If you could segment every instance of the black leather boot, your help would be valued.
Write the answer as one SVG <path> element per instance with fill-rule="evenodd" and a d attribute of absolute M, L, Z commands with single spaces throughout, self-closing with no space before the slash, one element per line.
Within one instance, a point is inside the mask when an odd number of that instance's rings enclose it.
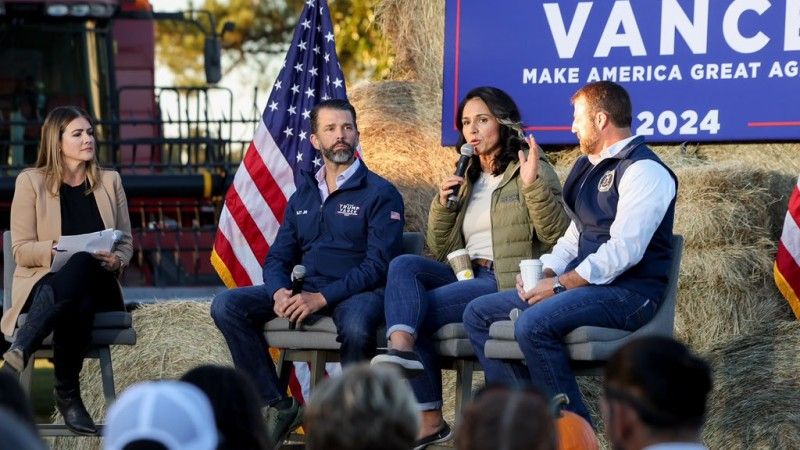
<path fill-rule="evenodd" d="M 54 292 L 51 286 L 44 284 L 39 287 L 32 299 L 25 323 L 17 329 L 15 339 L 8 351 L 3 356 L 5 361 L 4 370 L 18 376 L 27 364 L 31 356 L 45 338 L 53 331 L 54 321 L 57 314 Z"/>
<path fill-rule="evenodd" d="M 63 418 L 67 428 L 76 433 L 84 435 L 93 435 L 97 433 L 97 429 L 91 417 L 85 407 L 82 401 L 79 388 L 67 389 L 55 389 L 56 406 Z"/>

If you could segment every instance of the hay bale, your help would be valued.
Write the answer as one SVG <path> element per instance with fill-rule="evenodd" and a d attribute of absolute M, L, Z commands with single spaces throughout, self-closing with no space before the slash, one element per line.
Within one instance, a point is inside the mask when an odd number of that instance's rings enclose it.
<path fill-rule="evenodd" d="M 133 312 L 133 321 L 138 337 L 136 346 L 112 346 L 112 357 L 116 389 L 118 394 L 128 386 L 140 381 L 159 379 L 177 379 L 190 369 L 203 364 L 232 365 L 231 357 L 224 339 L 215 326 L 210 316 L 208 302 L 172 301 L 142 306 Z M 99 369 L 97 360 L 87 360 L 81 375 L 82 397 L 90 414 L 98 422 L 105 422 L 105 408 Z M 86 450 L 99 448 L 100 439 L 94 438 L 69 438 L 55 438 L 51 444 L 53 449 L 75 449 Z"/>
<path fill-rule="evenodd" d="M 800 399 L 800 360 L 797 353 L 800 346 L 800 321 L 785 321 L 772 323 L 757 331 L 747 335 L 736 337 L 713 347 L 706 354 L 714 370 L 714 387 L 710 397 L 707 421 L 703 434 L 704 441 L 710 449 L 779 449 L 800 448 L 800 414 L 798 410 Z"/>
<path fill-rule="evenodd" d="M 733 161 L 737 161 L 751 168 L 775 171 L 788 175 L 796 179 L 800 171 L 800 144 L 796 142 L 788 143 L 734 143 L 699 144 L 698 152 L 713 163 Z"/>
<path fill-rule="evenodd" d="M 792 179 L 778 172 L 749 168 L 738 161 L 718 164 L 678 168 L 675 172 L 679 179 L 679 187 L 675 218 L 675 232 L 684 235 L 687 247 L 705 247 L 734 244 L 747 244 L 761 237 L 777 240 L 793 183 Z"/>
<path fill-rule="evenodd" d="M 693 348 L 701 350 L 718 341 L 761 328 L 764 324 L 791 318 L 791 311 L 787 303 L 777 291 L 771 278 L 771 272 L 774 243 L 763 238 L 751 245 L 730 245 L 704 249 L 686 248 L 682 259 L 675 322 L 675 335 Z"/>
<path fill-rule="evenodd" d="M 394 57 L 390 78 L 396 80 L 420 80 L 438 89 L 442 87 L 442 74 L 444 39 L 444 0 L 384 0 L 376 8 L 376 18 L 380 25 L 384 36 L 390 41 L 390 45 L 394 51 Z"/>
<path fill-rule="evenodd" d="M 365 162 L 371 169 L 394 183 L 403 195 L 406 211 L 406 229 L 412 231 L 425 231 L 429 206 L 432 199 L 438 191 L 438 185 L 445 176 L 453 171 L 457 155 L 451 148 L 441 148 L 439 139 L 440 99 L 438 95 L 432 94 L 427 86 L 421 83 L 393 81 L 363 84 L 351 90 L 349 97 L 358 112 L 358 119 Z"/>

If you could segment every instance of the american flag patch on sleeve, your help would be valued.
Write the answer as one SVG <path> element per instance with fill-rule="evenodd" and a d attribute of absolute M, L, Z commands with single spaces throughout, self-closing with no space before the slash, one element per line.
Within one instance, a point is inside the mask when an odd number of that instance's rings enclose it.
<path fill-rule="evenodd" d="M 400 213 L 395 211 L 391 211 L 390 215 L 390 219 L 395 220 L 400 220 L 401 218 Z"/>

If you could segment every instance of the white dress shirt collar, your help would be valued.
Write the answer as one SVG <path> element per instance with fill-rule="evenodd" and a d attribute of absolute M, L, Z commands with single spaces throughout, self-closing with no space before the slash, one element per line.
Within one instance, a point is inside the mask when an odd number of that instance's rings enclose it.
<path fill-rule="evenodd" d="M 630 142 L 634 139 L 638 137 L 638 135 L 634 135 L 619 141 L 608 147 L 597 155 L 588 155 L 588 159 L 592 165 L 596 165 L 603 160 L 616 155 L 618 153 Z"/>
<path fill-rule="evenodd" d="M 318 183 L 318 187 L 323 203 L 330 194 L 326 182 L 326 166 L 323 164 L 321 168 L 316 172 L 315 177 Z M 339 189 L 358 169 L 361 165 L 359 158 L 355 158 L 354 162 L 344 171 L 336 177 L 336 189 Z"/>

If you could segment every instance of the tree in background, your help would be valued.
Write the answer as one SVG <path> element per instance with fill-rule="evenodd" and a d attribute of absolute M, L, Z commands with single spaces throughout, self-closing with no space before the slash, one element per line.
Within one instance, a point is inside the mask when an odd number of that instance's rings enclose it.
<path fill-rule="evenodd" d="M 202 0 L 198 4 L 190 1 L 188 9 L 207 10 L 216 17 L 218 30 L 225 21 L 233 21 L 237 27 L 234 31 L 225 34 L 222 45 L 225 58 L 223 68 L 225 74 L 245 63 L 255 62 L 260 69 L 266 69 L 270 61 L 283 57 L 287 50 L 305 0 Z M 388 45 L 375 21 L 375 9 L 381 0 L 328 0 L 336 40 L 338 57 L 349 84 L 365 79 L 381 79 L 387 76 L 393 60 Z M 178 22 L 163 21 L 158 23 L 157 34 L 157 59 L 174 73 L 178 84 L 199 85 L 204 84 L 203 65 L 203 35 L 192 29 L 190 24 Z M 206 15 L 198 13 L 197 18 L 205 28 L 209 27 Z"/>

